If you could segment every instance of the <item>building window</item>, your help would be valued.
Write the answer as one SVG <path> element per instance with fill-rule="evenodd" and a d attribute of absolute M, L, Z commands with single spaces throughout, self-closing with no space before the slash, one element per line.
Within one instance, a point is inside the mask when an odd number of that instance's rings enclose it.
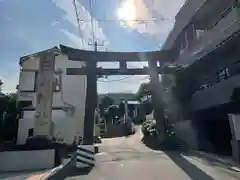
<path fill-rule="evenodd" d="M 217 71 L 217 78 L 220 82 L 221 81 L 228 78 L 230 76 L 228 68 L 223 68 L 225 69 L 221 69 L 218 73 Z"/>
<path fill-rule="evenodd" d="M 196 38 L 197 40 L 204 34 L 205 30 L 196 29 Z"/>
<path fill-rule="evenodd" d="M 53 86 L 54 92 L 59 92 L 61 89 L 61 83 L 60 76 L 56 75 L 58 76 L 54 76 L 54 81 Z"/>
<path fill-rule="evenodd" d="M 20 77 L 19 84 L 17 88 L 18 88 L 19 92 L 36 92 L 36 82 L 38 74 L 37 72 L 31 71 L 26 71 L 22 70 L 24 71 L 20 72 Z"/>
<path fill-rule="evenodd" d="M 29 129 L 28 130 L 28 137 L 32 137 L 34 134 L 34 130 L 35 129 L 31 128 Z"/>
<path fill-rule="evenodd" d="M 32 101 L 26 100 L 24 101 L 19 101 L 18 105 L 19 109 L 22 109 L 26 107 L 32 106 Z"/>
<path fill-rule="evenodd" d="M 37 92 L 37 89 L 39 77 L 39 72 L 27 71 L 26 71 L 23 70 L 20 75 L 20 82 L 17 88 L 20 92 Z M 54 75 L 53 86 L 53 91 L 55 92 L 59 92 L 61 88 L 61 84 L 60 77 L 59 75 Z"/>
<path fill-rule="evenodd" d="M 34 91 L 35 93 L 37 89 L 37 85 L 38 75 L 40 73 L 36 72 L 35 71 L 34 78 Z"/>

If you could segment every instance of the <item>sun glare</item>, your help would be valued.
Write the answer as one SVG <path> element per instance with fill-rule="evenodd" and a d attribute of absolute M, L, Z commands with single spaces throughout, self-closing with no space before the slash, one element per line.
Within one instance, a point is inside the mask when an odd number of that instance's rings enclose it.
<path fill-rule="evenodd" d="M 125 21 L 123 23 L 131 27 L 132 26 L 133 26 L 135 22 L 133 21 L 136 20 L 136 9 L 135 5 L 134 0 L 125 0 L 122 4 L 120 8 L 117 11 L 117 17 L 121 22 L 121 20 Z"/>

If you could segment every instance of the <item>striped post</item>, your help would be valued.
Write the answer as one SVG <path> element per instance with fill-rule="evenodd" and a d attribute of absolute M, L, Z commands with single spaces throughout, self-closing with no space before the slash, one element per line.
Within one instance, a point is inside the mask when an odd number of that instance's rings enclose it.
<path fill-rule="evenodd" d="M 77 146 L 76 161 L 76 167 L 78 168 L 82 168 L 91 167 L 95 165 L 95 160 L 94 145 L 79 145 Z"/>

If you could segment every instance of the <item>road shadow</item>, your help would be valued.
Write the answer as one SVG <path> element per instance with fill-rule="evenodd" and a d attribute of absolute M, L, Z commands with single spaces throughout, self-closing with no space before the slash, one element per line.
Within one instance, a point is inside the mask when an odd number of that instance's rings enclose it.
<path fill-rule="evenodd" d="M 161 150 L 160 146 L 159 145 L 158 139 L 151 136 L 143 136 L 143 138 L 141 140 L 143 143 L 144 144 L 149 148 L 155 150 Z"/>
<path fill-rule="evenodd" d="M 219 157 L 216 155 L 212 154 L 208 154 L 204 152 L 192 151 L 191 151 L 187 153 L 182 153 L 187 156 L 188 156 L 202 160 L 201 162 L 202 162 L 207 165 L 214 166 L 222 168 L 226 168 L 231 171 L 236 172 L 240 172 L 240 166 L 232 161 L 229 157 Z"/>
<path fill-rule="evenodd" d="M 167 150 L 165 151 L 172 150 L 177 150 L 186 151 L 186 153 L 189 149 L 185 142 L 179 138 L 175 136 L 170 135 L 166 137 L 166 138 L 161 144 L 156 136 L 152 136 L 148 135 L 147 136 L 143 136 L 142 140 L 141 140 L 145 145 L 151 149 L 156 150 L 163 150 L 161 151 Z"/>
<path fill-rule="evenodd" d="M 61 170 L 60 171 L 49 178 L 47 179 L 50 180 L 64 180 L 65 178 L 79 176 L 83 175 L 87 175 L 92 171 L 93 167 L 82 168 L 80 169 L 75 167 L 75 161 L 70 161 L 72 162 L 68 164 Z"/>
<path fill-rule="evenodd" d="M 188 153 L 189 151 L 188 147 L 185 147 L 185 143 L 175 137 L 171 137 L 167 138 L 167 140 L 160 144 L 156 137 L 149 136 L 145 136 L 142 138 L 142 142 L 148 147 L 154 150 L 160 150 L 164 152 L 176 165 L 180 168 L 193 180 L 214 180 L 214 178 L 210 176 L 202 170 L 195 165 L 190 162 L 181 155 L 181 153 Z"/>
<path fill-rule="evenodd" d="M 181 156 L 180 152 L 168 151 L 164 151 L 173 162 L 179 167 L 193 180 L 214 180 L 214 178 L 210 176 L 202 170 L 195 165 L 188 161 L 188 160 Z"/>

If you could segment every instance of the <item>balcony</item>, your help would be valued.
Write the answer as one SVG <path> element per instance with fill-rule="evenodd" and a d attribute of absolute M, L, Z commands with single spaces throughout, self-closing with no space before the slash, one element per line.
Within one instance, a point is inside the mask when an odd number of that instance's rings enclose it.
<path fill-rule="evenodd" d="M 177 61 L 178 64 L 183 65 L 189 65 L 193 63 L 195 61 L 202 58 L 205 55 L 211 52 L 217 48 L 220 44 L 234 36 L 240 29 L 240 8 L 236 7 L 229 9 L 231 10 L 226 13 L 225 13 L 221 20 L 220 20 L 210 29 L 201 34 L 201 36 L 196 40 L 193 43 L 187 50 L 180 55 L 178 60 Z"/>
<path fill-rule="evenodd" d="M 196 111 L 210 108 L 216 106 L 224 104 L 231 102 L 231 98 L 234 88 L 239 88 L 240 86 L 240 75 L 236 75 L 234 76 L 229 78 L 218 83 L 214 84 L 207 88 L 206 89 L 197 91 L 193 94 L 191 103 L 192 103 L 193 110 Z"/>
<path fill-rule="evenodd" d="M 198 13 L 198 12 L 206 2 L 208 0 L 187 0 L 189 1 L 185 1 L 185 5 L 184 3 L 180 10 L 175 17 L 176 21 L 180 21 L 182 25 L 183 24 L 184 24 L 183 27 L 185 27 L 191 20 L 193 16 L 197 13 Z"/>
<path fill-rule="evenodd" d="M 207 1 L 205 0 L 188 0 L 190 1 L 186 1 L 184 5 L 182 6 L 180 10 L 175 17 L 176 22 L 165 43 L 163 46 L 163 49 L 168 49 L 172 48 L 177 38 L 182 31 L 189 23 L 195 15 L 204 4 Z"/>

